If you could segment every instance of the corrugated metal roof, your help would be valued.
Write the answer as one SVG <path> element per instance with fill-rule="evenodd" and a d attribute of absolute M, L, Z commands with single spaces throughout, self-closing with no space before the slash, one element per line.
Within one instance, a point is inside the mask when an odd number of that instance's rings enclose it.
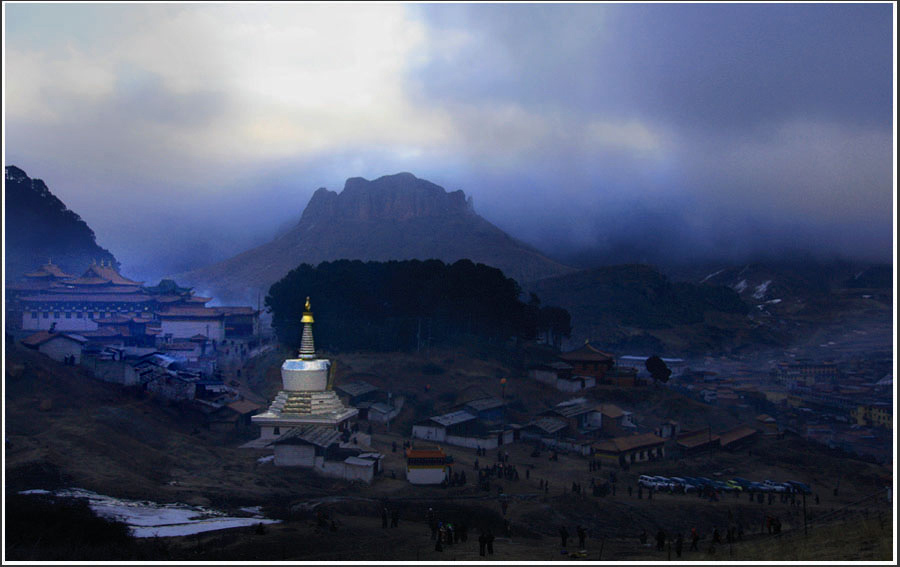
<path fill-rule="evenodd" d="M 339 441 L 341 434 L 342 433 L 328 426 L 314 425 L 305 425 L 305 426 L 294 428 L 289 431 L 270 444 L 310 444 L 326 448 Z"/>
<path fill-rule="evenodd" d="M 487 410 L 505 406 L 506 402 L 499 398 L 495 397 L 489 397 L 487 398 L 477 399 L 466 403 L 465 406 L 477 411 L 485 411 Z"/>
<path fill-rule="evenodd" d="M 344 383 L 333 386 L 335 389 L 345 393 L 352 397 L 363 395 L 378 390 L 376 386 L 364 381 L 356 381 L 352 382 Z"/>
<path fill-rule="evenodd" d="M 535 426 L 548 434 L 552 434 L 565 428 L 566 424 L 564 420 L 552 417 L 541 417 L 534 420 L 526 426 Z"/>
<path fill-rule="evenodd" d="M 458 411 L 438 416 L 431 417 L 430 420 L 446 427 L 455 424 L 460 423 L 474 419 L 477 417 L 464 410 Z"/>
<path fill-rule="evenodd" d="M 366 459 L 350 456 L 345 459 L 344 462 L 346 464 L 357 466 L 371 467 L 375 465 L 375 461 L 373 460 Z"/>

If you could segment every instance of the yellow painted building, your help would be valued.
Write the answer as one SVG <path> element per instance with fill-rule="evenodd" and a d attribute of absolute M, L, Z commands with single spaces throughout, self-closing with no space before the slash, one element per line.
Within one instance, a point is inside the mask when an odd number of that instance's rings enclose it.
<path fill-rule="evenodd" d="M 859 405 L 856 409 L 851 411 L 851 416 L 859 425 L 883 427 L 892 430 L 893 422 L 892 406 L 889 404 L 870 404 L 868 405 Z"/>

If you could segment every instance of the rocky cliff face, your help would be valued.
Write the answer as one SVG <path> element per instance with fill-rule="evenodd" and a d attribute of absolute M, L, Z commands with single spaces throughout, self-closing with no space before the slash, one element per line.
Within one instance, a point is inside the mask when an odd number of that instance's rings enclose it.
<path fill-rule="evenodd" d="M 5 171 L 6 191 L 3 199 L 6 211 L 5 274 L 6 281 L 15 281 L 24 273 L 37 269 L 50 259 L 68 273 L 80 274 L 94 260 L 108 261 L 118 266 L 116 259 L 109 251 L 97 245 L 93 231 L 77 214 L 67 208 L 64 203 L 53 194 L 41 179 L 32 179 L 21 169 L 15 166 L 6 166 Z"/>
<path fill-rule="evenodd" d="M 402 221 L 418 217 L 443 217 L 464 216 L 472 214 L 462 190 L 448 193 L 441 187 L 408 173 L 400 173 L 370 181 L 358 177 L 348 179 L 341 194 L 322 188 L 316 191 L 304 212 L 301 221 L 327 220 L 331 218 L 362 221 L 380 219 Z"/>
<path fill-rule="evenodd" d="M 374 261 L 436 258 L 449 263 L 463 258 L 500 268 L 509 277 L 525 281 L 567 273 L 573 270 L 548 258 L 536 250 L 514 239 L 475 213 L 462 191 L 447 192 L 439 186 L 408 173 L 401 173 L 372 180 L 349 178 L 340 194 L 321 187 L 315 192 L 295 227 L 273 241 L 222 262 L 183 274 L 174 275 L 176 279 L 226 298 L 255 300 L 257 292 L 265 294 L 269 286 L 301 263 L 317 264 L 323 261 L 343 259 Z"/>

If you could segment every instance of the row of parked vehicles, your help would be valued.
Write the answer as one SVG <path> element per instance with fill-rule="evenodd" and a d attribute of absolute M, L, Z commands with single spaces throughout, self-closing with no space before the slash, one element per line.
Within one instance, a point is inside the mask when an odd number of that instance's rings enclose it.
<path fill-rule="evenodd" d="M 810 485 L 797 481 L 776 482 L 772 480 L 766 480 L 761 483 L 738 477 L 728 480 L 714 480 L 704 477 L 670 477 L 642 475 L 638 478 L 638 484 L 647 489 L 677 493 L 701 492 L 709 490 L 725 492 L 779 493 L 798 494 L 811 494 Z"/>

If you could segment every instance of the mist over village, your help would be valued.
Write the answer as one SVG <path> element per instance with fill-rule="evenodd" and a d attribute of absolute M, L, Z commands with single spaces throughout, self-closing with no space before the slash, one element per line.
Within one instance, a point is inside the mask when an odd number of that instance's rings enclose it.
<path fill-rule="evenodd" d="M 891 3 L 572 4 L 114 3 L 92 4 L 6 2 L 3 6 L 4 446 L 3 563 L 68 562 L 614 562 L 896 562 L 895 454 L 896 294 L 896 6 Z"/>

